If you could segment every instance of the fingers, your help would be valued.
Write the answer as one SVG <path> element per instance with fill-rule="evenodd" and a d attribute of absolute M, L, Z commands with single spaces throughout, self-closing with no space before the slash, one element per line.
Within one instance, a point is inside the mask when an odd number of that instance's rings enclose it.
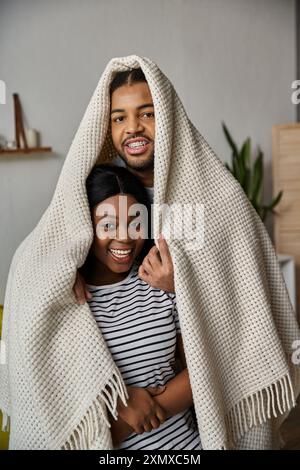
<path fill-rule="evenodd" d="M 73 287 L 73 291 L 77 302 L 81 305 L 82 305 L 88 300 L 92 298 L 92 294 L 86 289 L 86 285 L 84 280 L 83 278 L 78 271 L 77 271 L 75 283 Z"/>
<path fill-rule="evenodd" d="M 144 431 L 144 426 L 140 425 L 137 425 L 133 427 L 135 433 L 136 432 L 138 434 L 142 434 Z"/>
<path fill-rule="evenodd" d="M 80 281 L 79 282 L 77 278 L 74 286 L 73 289 L 74 294 L 77 301 L 80 305 L 82 305 L 86 302 L 85 291 Z"/>
<path fill-rule="evenodd" d="M 153 270 L 153 268 L 147 256 L 143 261 L 142 265 L 147 273 L 148 275 L 152 274 Z"/>
<path fill-rule="evenodd" d="M 146 282 L 148 282 L 148 279 L 149 275 L 143 266 L 142 264 L 139 268 L 138 272 L 138 276 L 143 280 Z"/>
<path fill-rule="evenodd" d="M 144 432 L 150 432 L 154 429 L 158 429 L 162 423 L 160 421 L 157 417 L 158 416 L 152 416 L 149 420 L 144 423 Z"/>
<path fill-rule="evenodd" d="M 92 298 L 92 294 L 86 289 L 85 290 L 85 296 L 86 300 L 90 300 Z"/>
<path fill-rule="evenodd" d="M 152 426 L 151 421 L 146 421 L 144 424 L 144 432 L 148 432 L 152 431 Z"/>
<path fill-rule="evenodd" d="M 165 238 L 164 237 L 161 233 L 158 239 L 158 245 L 160 254 L 162 261 L 163 265 L 166 262 L 172 262 L 172 260 L 168 245 Z"/>
<path fill-rule="evenodd" d="M 164 423 L 166 418 L 166 414 L 164 410 L 159 406 L 158 406 L 156 410 L 156 416 L 160 423 L 161 424 L 163 424 Z"/>
<path fill-rule="evenodd" d="M 150 396 L 155 396 L 160 394 L 164 392 L 166 388 L 166 387 L 164 384 L 163 386 L 153 387 L 147 387 L 146 390 L 152 395 Z"/>
<path fill-rule="evenodd" d="M 145 259 L 147 259 L 149 262 L 153 270 L 154 271 L 160 268 L 161 268 L 162 262 L 159 252 L 158 248 L 155 246 L 156 247 L 152 247 Z"/>
<path fill-rule="evenodd" d="M 151 417 L 150 422 L 153 430 L 154 429 L 158 429 L 162 423 L 161 423 L 159 419 L 156 416 L 152 418 Z"/>

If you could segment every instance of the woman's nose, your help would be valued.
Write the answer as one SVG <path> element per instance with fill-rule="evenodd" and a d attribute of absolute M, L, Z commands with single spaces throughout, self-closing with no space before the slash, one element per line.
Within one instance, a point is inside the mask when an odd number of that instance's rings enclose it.
<path fill-rule="evenodd" d="M 127 225 L 122 226 L 124 225 L 119 224 L 117 231 L 117 240 L 120 240 L 124 242 L 132 242 L 132 240 L 129 235 L 129 231 Z"/>

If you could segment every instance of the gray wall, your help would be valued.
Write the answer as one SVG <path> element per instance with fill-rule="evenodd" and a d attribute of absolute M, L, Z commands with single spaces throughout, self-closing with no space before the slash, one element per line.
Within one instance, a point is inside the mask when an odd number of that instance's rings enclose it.
<path fill-rule="evenodd" d="M 265 154 L 266 181 L 264 190 L 269 198 L 271 192 L 271 128 L 273 124 L 290 122 L 296 119 L 296 108 L 291 102 L 291 82 L 296 79 L 295 18 L 295 0 L 103 0 L 83 2 L 78 0 L 0 0 L 0 79 L 5 80 L 7 87 L 7 105 L 0 105 L 0 134 L 13 139 L 13 112 L 11 94 L 18 91 L 24 108 L 26 125 L 42 131 L 42 143 L 53 147 L 55 154 L 29 157 L 0 158 L 0 303 L 3 303 L 4 289 L 10 260 L 17 246 L 32 229 L 49 203 L 64 159 L 89 100 L 105 66 L 112 57 L 134 54 L 148 56 L 155 61 L 173 82 L 191 119 L 218 154 L 223 161 L 229 159 L 229 151 L 221 130 L 221 119 L 225 120 L 239 144 L 249 134 L 255 144 L 260 144 Z"/>

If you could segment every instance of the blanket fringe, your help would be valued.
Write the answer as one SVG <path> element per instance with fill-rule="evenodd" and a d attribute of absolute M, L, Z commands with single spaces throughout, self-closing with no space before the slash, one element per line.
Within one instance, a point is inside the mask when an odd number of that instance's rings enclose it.
<path fill-rule="evenodd" d="M 87 450 L 91 449 L 93 444 L 97 437 L 101 432 L 101 427 L 104 421 L 109 428 L 111 427 L 109 420 L 107 418 L 107 408 L 116 421 L 118 419 L 117 408 L 117 401 L 119 396 L 125 406 L 127 406 L 126 398 L 127 400 L 129 398 L 127 390 L 120 373 L 117 370 L 108 381 L 97 397 L 93 401 L 86 413 L 62 447 L 61 450 Z"/>
<path fill-rule="evenodd" d="M 275 417 L 288 411 L 296 405 L 293 387 L 291 381 L 290 374 L 285 375 L 269 386 L 261 390 L 250 395 L 234 405 L 227 416 L 227 427 L 230 432 L 230 437 L 233 442 L 237 442 L 248 430 L 265 422 L 272 417 Z M 221 448 L 226 449 L 225 445 Z"/>

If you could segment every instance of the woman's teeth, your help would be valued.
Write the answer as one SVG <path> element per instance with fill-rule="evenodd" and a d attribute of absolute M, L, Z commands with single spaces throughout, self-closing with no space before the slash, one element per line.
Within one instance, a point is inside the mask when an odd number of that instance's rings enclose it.
<path fill-rule="evenodd" d="M 111 249 L 108 251 L 111 251 L 113 255 L 119 258 L 125 258 L 132 252 L 131 248 L 130 250 L 121 250 Z"/>

